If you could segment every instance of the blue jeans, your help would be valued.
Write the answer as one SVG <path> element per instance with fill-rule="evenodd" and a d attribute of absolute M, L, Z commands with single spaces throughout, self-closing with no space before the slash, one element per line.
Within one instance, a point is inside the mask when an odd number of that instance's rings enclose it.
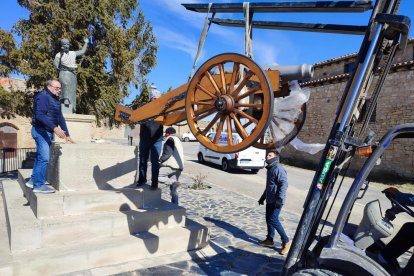
<path fill-rule="evenodd" d="M 154 143 L 151 143 L 147 141 L 140 140 L 139 147 L 139 174 L 138 183 L 143 184 L 147 182 L 147 164 L 150 155 L 151 157 L 151 170 L 152 174 L 151 177 L 152 187 L 157 187 L 158 186 L 159 164 L 159 159 L 161 151 L 162 145 L 162 138 Z"/>
<path fill-rule="evenodd" d="M 289 240 L 288 236 L 286 234 L 284 229 L 279 220 L 279 216 L 281 211 L 281 208 L 275 208 L 274 203 L 270 203 L 272 204 L 266 204 L 266 213 L 267 235 L 267 239 L 273 241 L 273 240 L 275 233 L 275 228 L 281 238 L 282 243 L 284 244 L 288 242 Z"/>
<path fill-rule="evenodd" d="M 50 156 L 50 147 L 52 143 L 53 133 L 48 131 L 43 128 L 37 127 L 32 127 L 31 133 L 34 140 L 36 144 L 36 157 L 32 173 L 32 178 L 34 187 L 39 187 L 45 184 L 46 180 L 46 174 Z"/>

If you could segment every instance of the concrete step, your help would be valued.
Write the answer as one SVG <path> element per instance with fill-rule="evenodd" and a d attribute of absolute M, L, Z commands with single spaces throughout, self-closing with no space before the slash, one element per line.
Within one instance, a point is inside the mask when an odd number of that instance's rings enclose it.
<path fill-rule="evenodd" d="M 85 242 L 81 244 L 61 246 L 49 248 L 45 248 L 13 254 L 13 262 L 0 267 L 0 271 L 12 271 L 12 275 L 51 275 L 60 274 L 117 264 L 139 260 L 146 258 L 148 259 L 201 248 L 207 245 L 209 238 L 209 233 L 207 228 L 197 223 L 187 220 L 185 227 L 145 232 L 134 235 L 115 237 Z"/>
<path fill-rule="evenodd" d="M 158 229 L 181 227 L 185 224 L 185 209 L 174 204 L 164 201 L 160 201 L 158 205 L 141 209 L 132 209 L 125 203 L 119 210 L 112 212 L 107 212 L 95 213 L 84 215 L 71 215 L 50 217 L 38 219 L 27 204 L 26 200 L 22 197 L 21 190 L 16 180 L 3 181 L 3 197 L 7 208 L 6 212 L 8 217 L 10 248 L 13 253 L 22 250 L 28 250 L 72 243 L 78 243 L 94 239 L 98 239 L 124 235 L 145 231 L 160 230 Z M 45 197 L 52 195 L 41 195 Z"/>
<path fill-rule="evenodd" d="M 95 213 L 117 211 L 125 209 L 125 208 L 134 210 L 158 205 L 161 200 L 161 189 L 154 191 L 150 190 L 148 185 L 138 188 L 134 187 L 102 190 L 82 191 L 58 191 L 52 194 L 37 194 L 33 192 L 25 186 L 26 179 L 30 177 L 32 170 L 19 170 L 19 184 L 33 211 L 37 218 L 44 218 L 54 216 L 86 214 Z"/>
<path fill-rule="evenodd" d="M 137 156 L 138 152 L 137 147 L 111 144 L 64 144 L 54 143 L 52 147 L 50 163 L 54 166 L 49 166 L 48 173 L 48 181 L 58 190 L 78 191 L 95 190 L 124 187 L 134 183 L 137 167 Z"/>

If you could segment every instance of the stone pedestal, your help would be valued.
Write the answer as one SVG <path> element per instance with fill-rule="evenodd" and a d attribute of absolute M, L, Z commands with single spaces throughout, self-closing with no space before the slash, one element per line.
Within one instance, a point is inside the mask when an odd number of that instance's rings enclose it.
<path fill-rule="evenodd" d="M 77 143 L 91 142 L 92 134 L 92 124 L 96 119 L 94 115 L 71 114 L 63 113 L 71 138 Z M 56 142 L 63 142 L 65 141 L 55 136 Z"/>
<path fill-rule="evenodd" d="M 0 213 L 0 221 L 6 221 L 6 230 L 0 222 L 0 244 L 7 244 L 1 242 L 6 237 L 10 252 L 4 255 L 0 249 L 0 275 L 52 275 L 78 272 L 99 267 L 114 267 L 118 273 L 124 271 L 123 264 L 127 262 L 140 262 L 151 258 L 164 257 L 202 248 L 209 243 L 209 229 L 185 217 L 185 209 L 162 199 L 160 189 L 150 190 L 148 185 L 137 188 L 134 182 L 137 165 L 137 154 L 136 147 L 119 145 L 86 143 L 68 144 L 53 143 L 49 170 L 49 182 L 57 191 L 52 194 L 37 194 L 25 186 L 25 180 L 31 176 L 31 170 L 19 170 L 19 180 L 2 181 L 3 189 L 2 194 L 5 208 Z"/>

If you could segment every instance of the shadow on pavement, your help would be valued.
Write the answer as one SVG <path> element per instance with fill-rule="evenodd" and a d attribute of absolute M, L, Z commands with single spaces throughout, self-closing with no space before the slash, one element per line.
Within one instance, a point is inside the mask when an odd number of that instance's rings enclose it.
<path fill-rule="evenodd" d="M 230 233 L 235 237 L 241 239 L 245 241 L 253 244 L 257 244 L 260 240 L 255 237 L 251 236 L 244 231 L 226 222 L 212 218 L 208 217 L 204 217 L 204 220 L 213 223 L 218 227 L 222 228 Z"/>

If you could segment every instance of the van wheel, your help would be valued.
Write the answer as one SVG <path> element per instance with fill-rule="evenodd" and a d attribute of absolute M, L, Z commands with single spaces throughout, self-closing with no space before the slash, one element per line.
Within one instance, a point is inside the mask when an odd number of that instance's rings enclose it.
<path fill-rule="evenodd" d="M 259 169 L 251 169 L 251 171 L 253 174 L 257 174 L 259 171 Z"/>
<path fill-rule="evenodd" d="M 204 157 L 203 159 L 203 155 L 200 151 L 198 154 L 198 162 L 202 164 L 205 162 Z"/>
<path fill-rule="evenodd" d="M 222 170 L 228 172 L 230 170 L 229 163 L 227 159 L 223 159 L 222 164 Z"/>
<path fill-rule="evenodd" d="M 189 142 L 189 138 L 187 137 L 185 137 L 184 140 L 184 142 Z"/>

